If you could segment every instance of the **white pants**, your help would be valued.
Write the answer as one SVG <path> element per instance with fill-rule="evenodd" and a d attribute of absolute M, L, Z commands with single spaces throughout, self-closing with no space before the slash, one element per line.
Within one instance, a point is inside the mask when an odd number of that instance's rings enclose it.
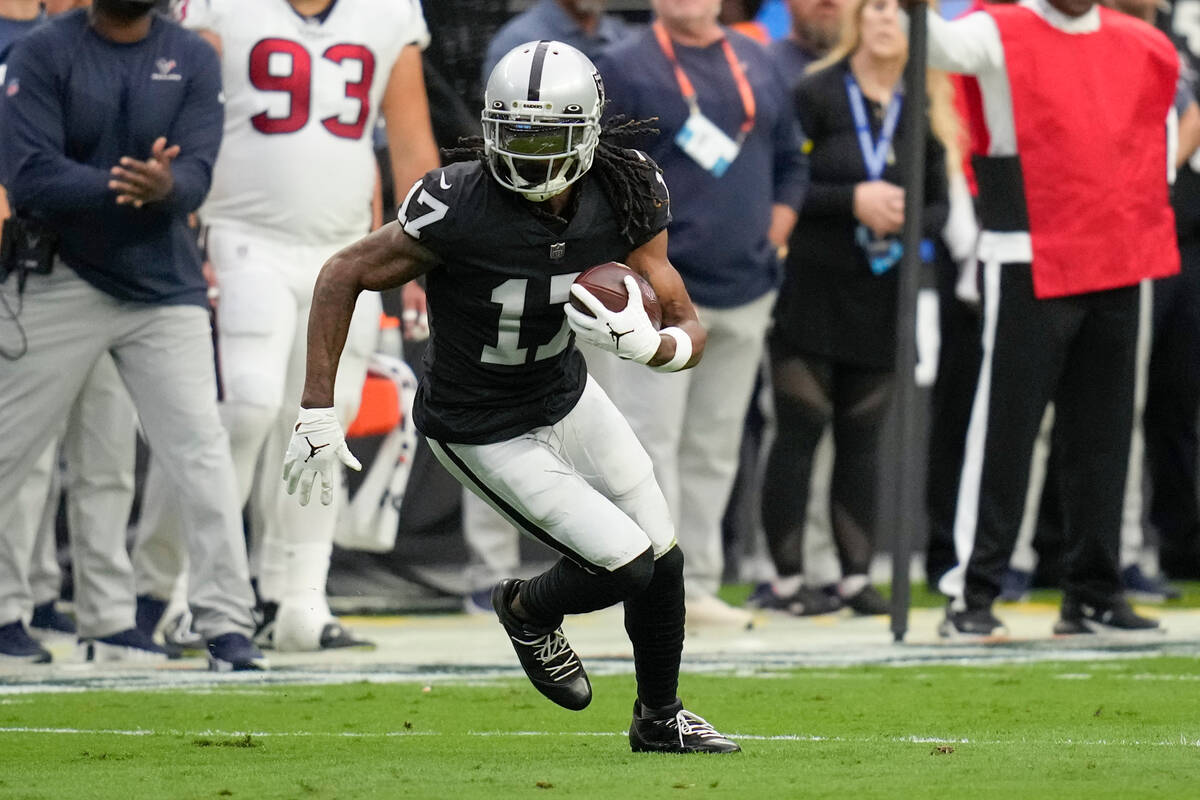
<path fill-rule="evenodd" d="M 325 260 L 351 241 L 321 246 L 297 245 L 249 230 L 215 227 L 208 232 L 208 250 L 220 289 L 217 344 L 224 396 L 219 409 L 229 435 L 240 504 L 250 500 L 260 594 L 265 601 L 279 602 L 293 590 L 289 576 L 302 584 L 304 590 L 322 594 L 341 493 L 329 507 L 316 502 L 303 507 L 283 490 L 282 465 L 303 390 L 309 312 L 316 278 Z M 139 532 L 135 561 L 140 592 L 166 599 L 181 568 L 177 517 L 167 504 L 170 493 L 153 460 L 145 492 L 147 507 Z M 344 427 L 357 414 L 369 356 L 375 349 L 382 306 L 377 292 L 359 297 L 336 379 L 334 403 Z M 304 564 L 294 564 L 298 547 Z"/>
<path fill-rule="evenodd" d="M 435 456 L 463 485 L 480 496 L 513 525 L 585 567 L 591 565 L 613 572 L 651 547 L 656 558 L 676 542 L 667 503 L 654 478 L 653 465 L 631 429 L 598 384 L 590 378 L 577 406 L 555 425 L 538 428 L 526 434 L 494 444 L 466 445 L 427 440 Z"/>
<path fill-rule="evenodd" d="M 702 359 L 695 368 L 676 373 L 659 373 L 603 353 L 588 353 L 589 368 L 627 419 L 653 461 L 656 477 L 668 501 L 685 558 L 685 580 L 689 596 L 715 594 L 720 584 L 723 568 L 721 521 L 732 489 L 745 418 L 765 344 L 765 338 L 776 294 L 771 292 L 750 303 L 730 309 L 696 308 L 709 336 Z"/>
<path fill-rule="evenodd" d="M 90 286 L 60 261 L 49 276 L 29 276 L 20 321 L 28 338 L 28 352 L 16 362 L 0 362 L 0 442 L 0 521 L 14 518 L 16 498 L 30 462 L 41 456 L 63 424 L 93 368 L 106 352 L 111 354 L 121 378 L 132 397 L 151 449 L 160 454 L 183 513 L 191 567 L 189 600 L 197 632 L 208 639 L 226 632 L 252 632 L 252 598 L 227 436 L 218 415 L 208 312 L 197 306 L 159 306 L 120 301 Z M 16 578 L 28 568 L 29 556 L 18 535 L 6 528 L 0 539 L 0 620 L 16 619 L 23 614 L 22 598 L 13 594 Z M 11 307 L 17 307 L 15 277 L 0 287 Z"/>

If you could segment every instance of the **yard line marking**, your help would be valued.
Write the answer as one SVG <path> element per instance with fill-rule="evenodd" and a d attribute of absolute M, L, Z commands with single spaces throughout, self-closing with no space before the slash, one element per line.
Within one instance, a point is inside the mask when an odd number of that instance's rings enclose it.
<path fill-rule="evenodd" d="M 1120 747 L 1139 746 L 1200 748 L 1200 738 L 1193 739 L 1181 733 L 1177 740 L 1141 740 L 1107 739 L 1088 740 L 1064 739 L 1041 740 L 1024 738 L 980 740 L 966 738 L 913 735 L 883 737 L 875 736 L 856 737 L 791 734 L 762 735 L 731 733 L 730 738 L 737 740 L 824 743 L 874 744 L 881 743 L 910 744 L 950 744 L 992 746 L 1019 744 L 1039 745 L 1116 746 Z M 186 737 L 335 738 L 375 739 L 409 737 L 437 737 L 458 735 L 436 731 L 334 732 L 312 731 L 241 731 L 208 730 L 190 731 L 171 729 L 94 729 L 16 726 L 0 728 L 0 734 L 105 735 L 128 736 L 182 736 Z M 462 735 L 478 737 L 625 737 L 628 731 L 524 731 L 468 731 Z"/>

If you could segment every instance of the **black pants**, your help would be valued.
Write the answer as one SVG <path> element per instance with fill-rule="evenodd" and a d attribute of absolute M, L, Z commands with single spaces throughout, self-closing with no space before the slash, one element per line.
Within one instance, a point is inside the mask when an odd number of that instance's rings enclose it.
<path fill-rule="evenodd" d="M 956 561 L 953 536 L 954 518 L 965 440 L 982 356 L 980 342 L 980 310 L 961 301 L 954 295 L 958 269 L 943 265 L 938 272 L 940 344 L 937 378 L 931 393 L 930 421 L 926 481 L 926 507 L 929 523 L 929 533 L 926 549 L 926 571 L 930 585 L 935 586 L 942 575 L 953 567 Z"/>
<path fill-rule="evenodd" d="M 799 575 L 803 570 L 803 540 L 813 456 L 826 425 L 832 420 L 835 452 L 831 484 L 830 510 L 833 533 L 844 575 L 867 575 L 874 552 L 877 468 L 880 431 L 891 394 L 893 372 L 825 361 L 816 357 L 798 354 L 774 341 L 770 348 L 777 426 L 766 467 L 762 496 L 762 517 L 766 540 L 779 576 Z"/>
<path fill-rule="evenodd" d="M 1066 527 L 1064 592 L 1084 602 L 1104 604 L 1120 592 L 1119 539 L 1133 412 L 1138 296 L 1137 286 L 1046 300 L 1035 299 L 1029 264 L 985 265 L 984 270 L 983 362 L 967 437 L 956 515 L 955 540 L 967 553 L 963 598 L 968 608 L 989 607 L 997 596 L 1022 520 L 1032 451 L 1046 404 L 1054 400 L 1061 461 L 1059 472 Z M 956 590 L 949 575 L 942 586 Z"/>
<path fill-rule="evenodd" d="M 1160 560 L 1164 571 L 1172 578 L 1200 579 L 1200 511 L 1197 504 L 1198 453 L 1197 415 L 1200 410 L 1200 239 L 1180 241 L 1182 273 L 1154 282 L 1154 328 L 1144 420 L 1147 465 L 1152 487 L 1148 518 L 1160 537 Z"/>

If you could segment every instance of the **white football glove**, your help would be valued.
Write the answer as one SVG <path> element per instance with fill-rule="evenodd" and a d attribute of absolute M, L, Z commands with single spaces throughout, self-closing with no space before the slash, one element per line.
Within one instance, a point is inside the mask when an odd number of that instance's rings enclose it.
<path fill-rule="evenodd" d="M 361 469 L 361 464 L 350 451 L 345 442 L 344 434 L 333 408 L 301 409 L 285 457 L 283 468 L 283 479 L 287 482 L 287 494 L 295 494 L 298 487 L 300 491 L 300 504 L 305 507 L 309 502 L 314 482 L 319 475 L 321 481 L 321 501 L 324 506 L 332 503 L 336 467 L 339 462 L 357 471 Z"/>
<path fill-rule="evenodd" d="M 613 311 L 607 308 L 582 285 L 572 284 L 570 292 L 595 315 L 591 316 L 581 312 L 568 303 L 564 308 L 568 323 L 579 339 L 591 345 L 615 354 L 619 357 L 645 364 L 657 353 L 661 338 L 644 309 L 641 291 L 633 276 L 625 276 L 624 281 L 629 297 L 626 307 L 620 311 Z"/>

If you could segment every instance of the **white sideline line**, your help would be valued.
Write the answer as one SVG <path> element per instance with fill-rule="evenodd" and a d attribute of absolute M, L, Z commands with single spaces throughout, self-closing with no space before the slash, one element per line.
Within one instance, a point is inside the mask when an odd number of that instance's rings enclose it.
<path fill-rule="evenodd" d="M 1015 744 L 1097 746 L 1142 746 L 1200 748 L 1200 739 L 1191 739 L 1181 734 L 1177 740 L 1146 741 L 1117 739 L 1084 740 L 1066 739 L 1043 740 L 1019 739 L 977 740 L 913 735 L 893 737 L 853 737 L 792 734 L 770 735 L 735 734 L 729 738 L 745 741 L 787 741 L 817 743 L 842 743 L 865 744 L 877 743 L 975 745 L 993 746 Z M 284 732 L 203 730 L 198 731 L 141 729 L 93 729 L 38 727 L 0 727 L 0 734 L 104 735 L 127 736 L 171 736 L 251 738 L 361 738 L 434 737 L 455 735 L 432 731 L 343 732 L 289 731 Z M 464 735 L 479 737 L 625 737 L 626 731 L 609 732 L 491 731 L 469 731 Z"/>

